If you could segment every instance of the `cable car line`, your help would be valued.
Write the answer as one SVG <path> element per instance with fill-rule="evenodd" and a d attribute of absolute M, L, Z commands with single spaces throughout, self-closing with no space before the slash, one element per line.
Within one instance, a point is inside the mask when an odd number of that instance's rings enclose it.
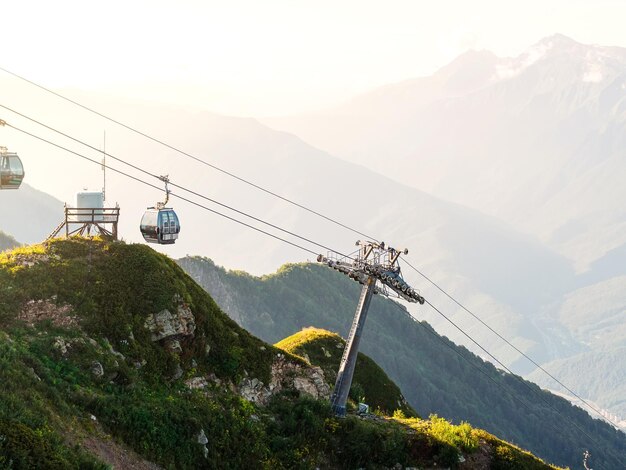
<path fill-rule="evenodd" d="M 440 291 L 451 300 L 499 337 L 543 372 L 562 386 L 592 410 L 615 426 L 618 427 L 611 419 L 603 416 L 601 412 L 551 374 L 529 356 L 514 345 L 467 308 L 431 279 L 419 270 L 405 258 L 403 258 L 404 262 L 411 268 Z M 314 241 L 242 211 L 172 182 L 170 182 L 171 185 L 196 196 L 233 211 L 239 214 L 266 225 L 324 249 L 341 255 L 347 258 L 351 257 Z M 73 137 L 4 105 L 0 104 L 0 107 L 39 125 L 96 151 L 101 152 L 101 150 L 85 142 Z M 161 177 L 113 155 L 106 153 L 105 155 L 110 157 L 138 171 L 157 179 L 161 179 Z M 500 361 L 479 345 L 484 351 L 488 354 L 499 364 L 503 365 Z M 11 127 L 17 130 L 21 130 L 7 123 L 7 126 Z M 182 199 L 178 194 L 174 196 Z M 298 245 L 294 245 L 301 249 L 302 247 Z M 314 254 L 311 250 L 306 250 Z M 222 215 L 220 212 L 215 213 Z M 155 188 L 162 189 L 155 186 Z"/>
<path fill-rule="evenodd" d="M 0 66 L 0 70 L 62 99 L 68 102 L 115 124 L 163 146 L 180 154 L 196 161 L 252 187 L 284 201 L 341 227 L 374 241 L 379 241 L 374 237 L 368 235 L 337 220 L 270 190 L 206 161 L 152 136 L 133 127 L 108 116 L 37 83 L 4 68 Z"/>
<path fill-rule="evenodd" d="M 277 194 L 260 186 L 246 180 L 234 174 L 198 158 L 145 133 L 82 104 L 48 88 L 0 66 L 0 70 L 62 99 L 89 112 L 99 116 L 122 127 L 190 158 L 202 163 L 267 193 L 281 199 L 338 225 L 360 235 L 374 241 L 378 241 L 376 237 L 372 237 L 327 216 Z M 520 351 L 507 340 L 477 317 L 476 318 L 482 323 L 513 347 L 541 370 L 559 383 L 599 414 L 602 414 L 587 403 L 577 394 L 557 380 L 543 368 L 532 359 L 524 353 Z M 466 310 L 473 316 L 463 305 L 430 279 L 405 260 L 409 266 L 457 304 Z"/>
<path fill-rule="evenodd" d="M 618 424 L 611 419 L 604 416 L 600 410 L 593 406 L 564 384 L 529 356 L 518 348 L 466 307 L 442 288 L 434 281 L 419 270 L 404 257 L 401 259 L 412 269 L 436 288 L 447 297 L 464 310 L 512 348 L 528 360 L 535 366 L 567 390 L 588 407 L 617 428 L 619 428 Z"/>
<path fill-rule="evenodd" d="M 349 256 L 339 252 L 325 245 L 316 242 L 306 237 L 297 234 L 272 223 L 264 220 L 204 195 L 168 180 L 168 183 L 172 186 L 206 200 L 263 224 L 302 240 L 325 250 L 336 253 L 349 259 Z M 87 143 L 54 128 L 4 105 L 0 103 L 0 108 L 3 108 L 34 123 L 102 154 L 128 166 L 153 178 L 162 180 L 162 176 L 150 172 L 125 160 L 103 151 Z M 23 131 L 10 124 L 6 123 L 7 126 L 23 132 Z"/>
<path fill-rule="evenodd" d="M 0 70 L 62 99 L 100 117 L 191 159 L 210 167 L 239 181 L 291 204 L 348 230 L 374 241 L 378 241 L 376 237 L 364 233 L 332 218 L 283 196 L 197 157 L 139 130 L 132 127 L 37 83 L 15 73 L 0 66 Z M 535 361 L 512 344 L 464 306 L 451 295 L 418 270 L 405 259 L 405 261 L 409 266 L 462 308 L 526 358 L 546 374 L 601 416 L 601 412 L 591 405 L 572 390 L 557 379 Z M 317 243 L 288 231 L 250 215 L 242 212 L 185 188 L 172 184 L 173 186 L 222 206 L 308 242 L 338 254 L 340 253 Z M 317 254 L 310 250 L 245 223 L 175 194 L 180 199 L 186 201 L 278 239 L 311 253 Z M 163 189 L 126 174 L 118 170 L 111 168 L 112 170 L 130 177 L 162 191 Z M 73 153 L 74 152 L 33 135 L 34 137 Z M 153 177 L 157 176 L 143 171 Z M 122 161 L 132 167 L 132 164 Z M 494 358 L 500 365 L 501 362 Z M 610 423 L 615 424 L 609 419 Z"/>
<path fill-rule="evenodd" d="M 450 345 L 451 341 L 448 342 L 433 329 L 426 326 L 412 315 L 407 309 L 397 302 L 391 301 L 395 307 L 410 319 L 429 333 L 449 349 L 455 353 L 471 366 L 482 374 L 499 388 L 507 393 L 511 397 L 523 405 L 531 413 L 534 411 L 529 404 L 516 394 L 512 393 L 509 389 L 497 381 L 483 369 L 466 357 L 456 348 Z M 599 447 L 598 442 L 576 424 L 572 419 L 565 415 L 548 403 L 546 402 L 558 415 L 570 422 L 589 439 Z M 558 433 L 561 433 L 561 428 L 560 430 L 552 420 L 546 420 Z M 515 374 L 510 374 L 519 379 Z M 431 307 L 435 308 L 428 302 Z"/>
<path fill-rule="evenodd" d="M 170 196 L 174 196 L 181 200 L 213 213 L 244 226 L 271 237 L 307 252 L 313 255 L 318 256 L 317 252 L 289 240 L 283 238 L 259 228 L 208 207 L 204 205 L 180 195 L 170 192 Z M 104 165 L 99 161 L 93 159 L 41 137 L 16 127 L 7 123 L 6 125 L 17 131 L 77 156 L 95 164 L 106 168 L 117 173 L 160 191 L 164 191 L 162 188 L 123 171 L 108 165 Z"/>
<path fill-rule="evenodd" d="M 293 242 L 229 216 L 192 200 L 174 193 L 170 192 L 170 196 L 174 196 L 181 200 L 201 208 L 232 221 L 300 249 L 316 256 L 317 252 Z M 70 153 L 99 166 L 103 166 L 102 162 L 93 159 L 34 134 L 6 123 L 6 126 L 26 135 Z M 534 390 L 520 378 L 514 374 L 503 364 L 483 347 L 461 328 L 457 325 L 430 302 L 426 301 L 430 306 L 458 329 L 466 336 L 499 364 L 508 372 L 529 389 Z M 148 186 L 163 192 L 162 188 L 109 165 L 103 165 L 108 169 L 122 175 Z M 576 424 L 572 422 L 577 429 L 595 443 L 595 440 Z M 562 414 L 542 397 L 540 398 L 557 413 Z"/>

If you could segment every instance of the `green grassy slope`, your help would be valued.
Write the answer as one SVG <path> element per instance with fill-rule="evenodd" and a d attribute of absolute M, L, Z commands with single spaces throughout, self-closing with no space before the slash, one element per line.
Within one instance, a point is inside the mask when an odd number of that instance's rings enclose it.
<path fill-rule="evenodd" d="M 533 456 L 468 425 L 454 426 L 436 417 L 428 421 L 384 418 L 366 420 L 353 416 L 341 420 L 331 416 L 328 401 L 311 399 L 287 386 L 263 407 L 240 397 L 241 384 L 252 378 L 267 384 L 273 379 L 276 362 L 307 368 L 302 360 L 257 339 L 235 324 L 173 261 L 145 246 L 74 239 L 15 249 L 0 256 L 0 468 L 60 468 L 103 469 L 111 459 L 110 452 L 133 455 L 145 468 L 152 461 L 165 468 L 388 468 L 395 465 L 423 467 L 442 466 L 457 468 L 460 456 L 472 464 L 463 468 L 482 468 L 474 460 L 502 466 L 512 462 L 521 468 L 540 469 L 548 467 Z M 150 330 L 151 321 L 166 310 L 177 317 L 173 323 Z M 160 338 L 168 328 L 176 334 Z"/>
<path fill-rule="evenodd" d="M 468 421 L 553 462 L 575 468 L 580 465 L 582 453 L 588 448 L 594 456 L 593 468 L 619 468 L 626 459 L 626 436 L 564 400 L 546 392 L 529 382 L 524 385 L 509 374 L 502 372 L 463 348 L 438 335 L 426 322 L 413 322 L 390 301 L 374 296 L 360 349 L 377 362 L 400 388 L 412 407 L 423 417 L 433 413 L 456 422 Z M 312 325 L 345 335 L 349 329 L 359 295 L 359 285 L 344 276 L 321 265 L 295 264 L 282 266 L 276 274 L 254 277 L 242 272 L 227 271 L 204 258 L 184 258 L 178 262 L 194 279 L 202 285 L 229 314 L 252 333 L 272 343 Z"/>
<path fill-rule="evenodd" d="M 355 401 L 365 402 L 374 410 L 380 410 L 387 415 L 391 415 L 397 410 L 410 417 L 416 416 L 416 412 L 408 404 L 398 387 L 374 361 L 363 353 L 359 353 L 358 356 L 350 394 L 350 398 Z M 330 386 L 334 386 L 340 361 L 344 350 L 345 342 L 340 336 L 329 331 L 311 327 L 294 334 L 278 342 L 275 346 L 290 353 L 304 358 L 313 365 L 321 367 Z"/>

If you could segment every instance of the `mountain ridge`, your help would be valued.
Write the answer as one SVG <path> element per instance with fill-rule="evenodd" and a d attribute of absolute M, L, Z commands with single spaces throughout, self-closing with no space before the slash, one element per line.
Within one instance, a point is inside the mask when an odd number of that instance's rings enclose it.
<path fill-rule="evenodd" d="M 114 116 L 122 116 L 160 138 L 195 154 L 256 182 L 258 176 L 267 187 L 380 239 L 411 248 L 411 262 L 517 346 L 540 363 L 581 353 L 587 346 L 559 319 L 560 305 L 572 291 L 594 281 L 576 276 L 571 260 L 539 238 L 494 217 L 447 202 L 411 188 L 303 144 L 300 138 L 273 131 L 251 119 L 223 118 L 215 114 L 155 106 L 135 106 L 131 100 L 119 106 L 110 98 L 101 110 Z M 233 184 L 232 180 L 213 173 L 205 173 L 144 140 L 107 129 L 109 153 L 146 165 L 157 174 L 168 174 L 176 181 L 252 214 L 263 214 L 268 221 L 340 251 L 353 246 L 356 236 L 330 224 L 326 225 L 263 194 Z M 305 255 L 298 249 L 230 224 L 178 202 L 175 207 L 184 224 L 180 242 L 168 248 L 156 248 L 177 257 L 190 253 L 208 256 L 227 266 L 239 267 L 256 273 L 269 271 L 286 261 L 302 261 Z M 404 270 L 408 280 L 462 327 L 472 332 L 481 343 L 493 344 L 492 352 L 517 373 L 530 373 L 533 366 L 476 324 L 465 312 L 410 270 Z M 146 208 L 162 196 L 152 189 L 133 191 L 125 180 L 111 176 L 107 193 L 110 199 L 119 194 L 122 211 L 120 234 L 129 241 L 140 240 L 137 224 Z M 46 181 L 65 181 L 71 174 L 59 160 L 65 157 L 51 152 L 50 157 L 29 165 L 29 177 L 45 172 Z M 55 111 L 59 126 L 89 137 L 95 124 L 88 119 L 76 123 L 76 112 L 64 108 L 62 113 Z M 611 277 L 622 268 L 619 246 L 591 268 L 594 276 Z M 552 238 L 575 249 L 572 231 L 583 233 L 595 226 L 593 219 L 576 220 Z M 392 178 L 408 177 L 416 181 L 428 172 L 423 158 L 415 172 L 407 165 L 394 165 L 391 158 L 385 157 L 386 166 L 393 169 Z M 420 314 L 440 331 L 456 342 L 463 342 L 462 335 L 445 324 L 436 313 L 422 310 Z M 609 230 L 599 225 L 593 231 L 617 241 L 625 232 L 616 226 Z M 12 145 L 28 164 L 42 149 Z M 561 206 L 563 215 L 573 206 L 564 196 L 545 205 Z M 61 220 L 62 208 L 52 217 L 43 237 Z M 440 145 L 445 149 L 462 135 L 454 132 Z M 386 132 L 376 127 L 364 142 L 368 142 Z M 99 108 L 97 96 L 77 97 Z M 584 186 L 599 175 L 591 173 L 578 183 Z M 550 187 L 531 180 L 533 191 Z M 311 246 L 314 253 L 325 249 Z M 498 123 L 507 117 L 496 115 Z M 614 191 L 609 184 L 602 191 Z M 472 343 L 466 346 L 479 353 Z M 588 145 L 602 147 L 599 141 Z M 530 165 L 523 161 L 520 170 Z M 541 199 L 529 196 L 536 204 Z M 40 113 L 39 108 L 25 112 Z M 459 132 L 466 126 L 460 121 Z M 371 195 L 368 205 L 363 198 Z M 486 140 L 482 133 L 476 140 Z"/>
<path fill-rule="evenodd" d="M 572 426 L 568 419 L 559 426 L 562 431 L 535 439 L 532 435 L 536 429 L 543 429 L 548 425 L 538 422 L 548 416 L 551 423 L 559 423 L 564 418 L 553 410 L 570 410 L 577 426 L 591 426 L 593 435 L 606 432 L 614 438 L 617 446 L 615 465 L 626 455 L 626 435 L 597 420 L 592 419 L 581 409 L 575 408 L 562 398 L 552 403 L 554 397 L 541 391 L 538 387 L 497 369 L 462 347 L 457 347 L 445 337 L 441 337 L 425 322 L 411 320 L 404 308 L 376 296 L 373 300 L 361 343 L 361 351 L 372 357 L 401 388 L 409 403 L 421 415 L 435 414 L 457 421 L 479 422 L 481 427 L 494 431 L 552 461 L 573 467 L 579 463 L 571 456 L 579 452 L 573 449 L 558 458 L 553 454 L 557 448 L 567 447 L 580 437 L 571 436 L 559 443 L 547 441 L 561 438 Z M 210 293 L 226 312 L 246 328 L 268 341 L 297 332 L 310 325 L 336 332 L 348 332 L 359 292 L 358 285 L 340 274 L 320 265 L 302 264 L 282 266 L 274 275 L 255 277 L 239 271 L 226 271 L 209 260 L 197 257 L 189 257 L 178 261 L 185 271 Z M 529 389 L 542 397 L 529 397 Z M 493 381 L 505 388 L 508 393 L 503 393 Z M 463 396 L 463 403 L 458 403 L 458 396 Z M 534 410 L 532 406 L 539 406 L 541 410 Z"/>
<path fill-rule="evenodd" d="M 434 416 L 428 421 L 416 419 L 348 416 L 345 420 L 333 417 L 327 400 L 329 391 L 320 369 L 255 337 L 235 324 L 173 261 L 146 246 L 75 237 L 69 240 L 52 240 L 40 245 L 22 247 L 0 254 L 0 374 L 0 466 L 12 468 L 76 468 L 104 470 L 114 461 L 146 468 L 317 468 L 444 466 L 477 469 L 486 463 L 497 466 L 512 462 L 529 469 L 553 468 L 527 453 L 469 425 L 454 426 Z"/>

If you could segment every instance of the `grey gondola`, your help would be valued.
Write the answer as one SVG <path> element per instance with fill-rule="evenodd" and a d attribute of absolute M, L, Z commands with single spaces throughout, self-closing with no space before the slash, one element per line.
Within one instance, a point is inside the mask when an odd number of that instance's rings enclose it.
<path fill-rule="evenodd" d="M 177 216 L 173 209 L 169 208 L 158 208 L 152 207 L 147 209 L 142 218 L 140 228 L 142 234 L 144 238 L 148 243 L 165 244 L 174 244 L 180 231 L 180 224 Z"/>
<path fill-rule="evenodd" d="M 15 153 L 11 153 L 4 151 L 0 153 L 0 189 L 19 189 L 25 174 L 23 166 L 19 156 Z"/>

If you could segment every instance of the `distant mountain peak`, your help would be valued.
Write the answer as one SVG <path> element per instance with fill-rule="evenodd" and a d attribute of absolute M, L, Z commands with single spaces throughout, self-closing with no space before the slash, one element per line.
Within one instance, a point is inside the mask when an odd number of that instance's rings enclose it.
<path fill-rule="evenodd" d="M 568 36 L 560 33 L 555 33 L 555 34 L 545 37 L 536 44 L 541 44 L 553 46 L 557 46 L 561 45 L 565 46 L 578 45 L 583 45 Z"/>
<path fill-rule="evenodd" d="M 573 58 L 583 58 L 587 60 L 591 58 L 598 58 L 610 61 L 611 59 L 623 62 L 626 58 L 626 49 L 622 47 L 597 45 L 598 44 L 584 44 L 562 34 L 558 33 L 542 39 L 529 48 L 528 51 L 540 49 L 550 53 L 550 55 L 565 54 L 571 54 Z"/>
<path fill-rule="evenodd" d="M 563 78 L 571 82 L 581 82 L 597 83 L 610 80 L 623 71 L 626 66 L 626 49 L 618 47 L 610 47 L 580 43 L 569 37 L 558 33 L 542 39 L 516 57 L 504 58 L 499 59 L 494 77 L 496 80 L 513 78 L 532 66 L 541 65 L 550 77 L 563 74 Z"/>

